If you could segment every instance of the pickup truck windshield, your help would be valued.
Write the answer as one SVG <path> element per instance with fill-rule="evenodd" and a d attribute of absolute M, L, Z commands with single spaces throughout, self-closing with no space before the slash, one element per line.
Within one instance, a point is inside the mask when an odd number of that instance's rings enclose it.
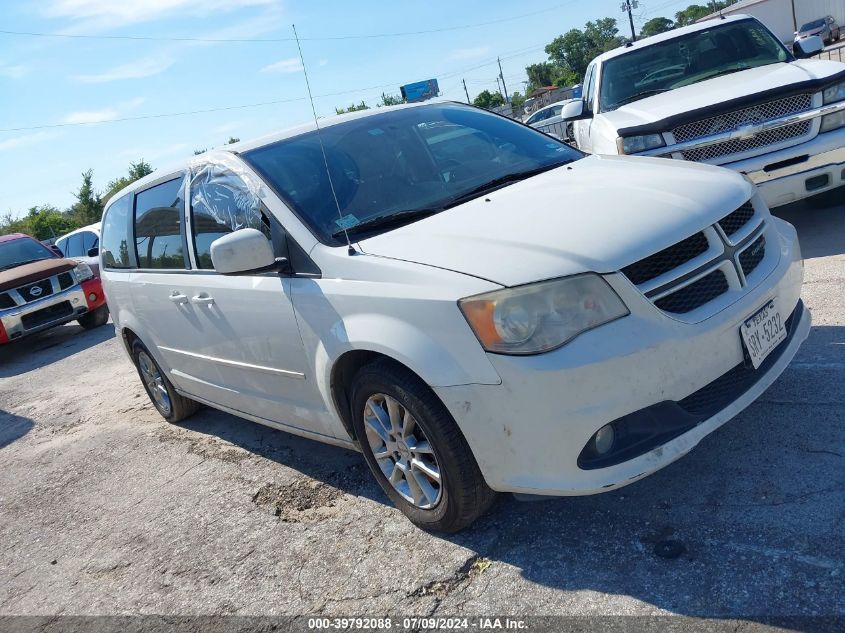
<path fill-rule="evenodd" d="M 343 230 L 357 234 L 381 232 L 415 221 L 535 174 L 582 158 L 583 154 L 558 140 L 514 121 L 479 109 L 453 104 L 437 104 L 417 107 L 386 110 L 378 114 L 322 127 L 321 136 L 326 155 L 324 162 L 318 135 L 310 132 L 241 154 L 265 179 L 324 243 L 338 245 L 344 242 Z M 340 208 L 339 214 L 332 193 L 332 185 Z M 331 184 L 327 176 L 326 162 L 331 174 Z"/>
<path fill-rule="evenodd" d="M 35 240 L 28 238 L 22 238 L 0 243 L 0 270 L 6 270 L 21 265 L 32 262 L 55 257 L 51 251 Z"/>
<path fill-rule="evenodd" d="M 631 51 L 610 59 L 603 64 L 600 94 L 600 112 L 611 111 L 623 105 L 654 95 L 723 75 L 748 69 L 793 60 L 792 56 L 779 41 L 774 38 L 768 30 L 755 20 L 743 20 L 720 25 Z"/>

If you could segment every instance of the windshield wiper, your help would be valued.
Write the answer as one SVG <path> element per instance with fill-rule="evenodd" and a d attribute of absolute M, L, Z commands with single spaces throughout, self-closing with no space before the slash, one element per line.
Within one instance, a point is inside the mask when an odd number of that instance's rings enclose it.
<path fill-rule="evenodd" d="M 642 99 L 647 97 L 666 92 L 670 90 L 669 88 L 661 88 L 659 89 L 651 89 L 638 92 L 614 104 L 616 108 L 617 107 Z"/>
<path fill-rule="evenodd" d="M 569 164 L 573 160 L 567 160 L 562 162 L 543 166 L 528 170 L 506 174 L 478 186 L 451 199 L 446 203 L 445 208 L 450 208 L 458 205 L 502 187 L 506 185 L 514 183 L 553 169 Z"/>
<path fill-rule="evenodd" d="M 445 209 L 442 205 L 437 207 L 421 208 L 391 213 L 375 216 L 345 229 L 341 229 L 332 233 L 332 237 L 339 237 L 345 234 L 352 234 L 364 232 L 378 228 L 393 227 L 412 222 L 437 213 Z"/>

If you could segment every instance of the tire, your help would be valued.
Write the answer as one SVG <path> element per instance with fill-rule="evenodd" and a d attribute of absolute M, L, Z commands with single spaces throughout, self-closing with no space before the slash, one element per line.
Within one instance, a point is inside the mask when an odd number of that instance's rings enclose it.
<path fill-rule="evenodd" d="M 143 386 L 153 404 L 162 417 L 170 423 L 177 423 L 193 415 L 201 406 L 198 402 L 182 396 L 176 392 L 172 384 L 146 348 L 140 341 L 136 340 L 132 346 L 132 358 L 137 370 Z M 158 391 L 154 392 L 157 387 Z"/>
<path fill-rule="evenodd" d="M 80 317 L 77 321 L 80 326 L 87 330 L 102 326 L 107 323 L 109 316 L 108 306 L 104 304 L 98 308 Z"/>
<path fill-rule="evenodd" d="M 466 441 L 448 410 L 426 384 L 414 374 L 397 363 L 384 359 L 363 367 L 354 378 L 351 399 L 353 427 L 367 463 L 376 479 L 391 501 L 417 526 L 426 530 L 444 532 L 457 532 L 468 526 L 488 510 L 497 496 L 486 484 L 475 459 Z M 411 434 L 404 434 L 394 426 L 391 430 L 389 409 L 399 413 L 394 416 Z M 396 486 L 387 479 L 390 474 L 398 478 Z M 380 432 L 375 429 L 380 420 L 385 420 Z M 439 472 L 439 483 L 430 475 Z"/>

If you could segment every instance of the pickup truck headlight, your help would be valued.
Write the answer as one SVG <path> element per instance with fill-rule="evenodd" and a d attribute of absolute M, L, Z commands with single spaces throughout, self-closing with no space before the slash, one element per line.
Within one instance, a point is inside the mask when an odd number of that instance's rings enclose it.
<path fill-rule="evenodd" d="M 585 332 L 630 314 L 628 309 L 603 278 L 596 274 L 589 273 L 571 277 L 535 283 L 467 298 L 459 301 L 460 308 L 485 350 L 495 353 L 519 355 L 543 353 L 558 348 Z"/>
<path fill-rule="evenodd" d="M 79 262 L 77 266 L 73 268 L 72 273 L 77 281 L 77 282 L 81 282 L 93 278 L 94 276 L 93 272 L 89 265 L 83 262 Z"/>
<path fill-rule="evenodd" d="M 626 137 L 619 137 L 617 140 L 617 147 L 620 154 L 630 155 L 665 146 L 665 143 L 661 134 L 654 134 Z"/>
<path fill-rule="evenodd" d="M 845 127 L 845 110 L 822 117 L 820 131 L 821 133 Z M 823 91 L 823 101 L 824 105 L 840 102 L 845 100 L 845 82 L 831 86 Z"/>

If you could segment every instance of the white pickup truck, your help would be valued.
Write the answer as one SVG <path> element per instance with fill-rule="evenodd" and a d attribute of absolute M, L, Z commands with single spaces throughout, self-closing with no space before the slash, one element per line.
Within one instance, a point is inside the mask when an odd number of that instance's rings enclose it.
<path fill-rule="evenodd" d="M 798 59 L 760 22 L 744 14 L 681 28 L 610 51 L 593 60 L 586 71 L 583 100 L 565 106 L 563 118 L 573 122 L 575 141 L 579 149 L 590 153 L 654 156 L 720 165 L 741 172 L 757 185 L 770 208 L 783 205 L 845 184 L 845 64 L 828 60 Z M 820 52 L 822 44 L 819 38 L 810 38 L 798 52 L 804 58 Z"/>

